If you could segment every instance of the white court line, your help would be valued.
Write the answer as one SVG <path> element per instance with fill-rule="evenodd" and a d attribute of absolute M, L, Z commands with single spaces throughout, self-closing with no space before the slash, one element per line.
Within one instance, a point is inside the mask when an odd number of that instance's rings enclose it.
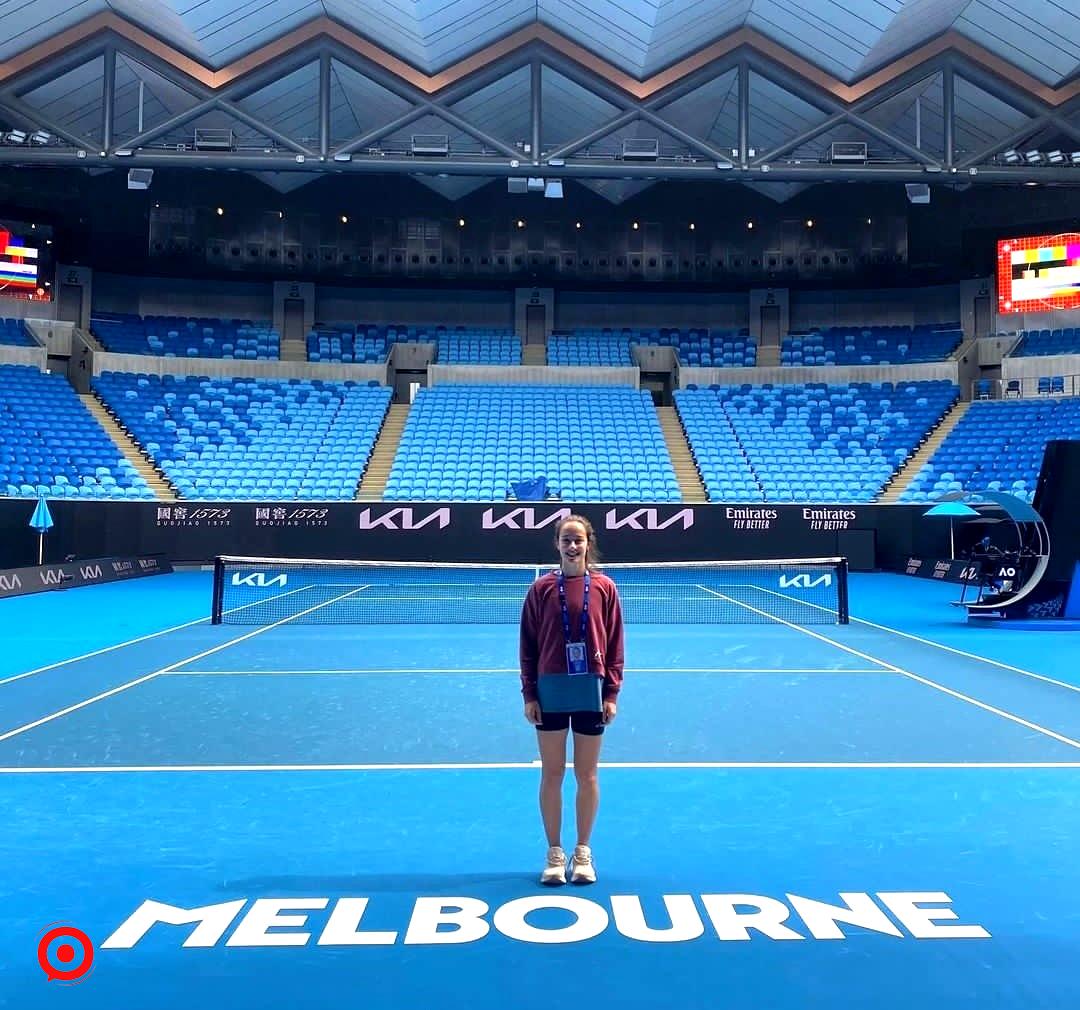
<path fill-rule="evenodd" d="M 351 675 L 373 674 L 378 675 L 451 675 L 455 674 L 470 675 L 487 674 L 498 675 L 519 674 L 519 668 L 440 669 L 418 668 L 374 669 L 269 670 L 255 669 L 233 670 L 169 669 L 165 675 L 172 676 L 235 676 L 264 675 L 268 676 Z M 644 667 L 625 670 L 627 674 L 658 673 L 677 675 L 686 674 L 772 674 L 776 675 L 795 674 L 875 674 L 893 672 L 885 669 L 827 668 L 802 669 L 794 668 L 754 668 L 744 667 L 722 668 L 695 668 Z"/>
<path fill-rule="evenodd" d="M 1039 674 L 989 658 L 962 650 L 884 625 L 850 615 L 849 620 L 945 651 L 970 659 L 1007 670 L 1075 692 L 1080 694 L 1080 687 L 1051 677 Z M 835 615 L 835 610 L 761 587 L 754 587 L 763 592 Z"/>
<path fill-rule="evenodd" d="M 100 655 L 161 636 L 178 630 L 209 622 L 209 617 L 204 617 L 118 643 L 84 654 L 47 665 L 0 680 L 0 687 L 36 674 L 44 672 Z M 231 609 L 224 612 L 230 614 L 302 591 L 309 587 L 301 587 L 260 601 Z"/>
<path fill-rule="evenodd" d="M 539 770 L 539 761 L 524 762 L 456 763 L 400 763 L 202 765 L 56 766 L 0 767 L 0 775 L 163 773 L 314 772 L 451 771 L 492 770 Z M 1080 762 L 816 762 L 812 761 L 780 762 L 688 761 L 684 762 L 600 762 L 600 768 L 615 770 L 815 770 L 1009 770 L 1080 769 Z"/>
<path fill-rule="evenodd" d="M 332 600 L 321 603 L 297 614 L 291 615 L 273 624 L 257 628 L 253 631 L 213 647 L 194 656 L 186 657 L 178 662 L 85 700 L 0 735 L 0 743 L 4 741 L 109 697 L 167 673 L 179 665 L 197 660 L 255 636 L 296 618 L 304 616 L 320 607 L 329 605 L 354 593 L 362 591 L 367 586 L 361 586 Z"/>
<path fill-rule="evenodd" d="M 1009 712 L 988 704 L 938 683 L 885 662 L 804 627 L 799 626 L 747 604 L 702 586 L 706 591 L 804 634 L 868 661 L 877 663 L 887 669 L 946 694 L 1078 749 L 1080 749 L 1080 742 Z"/>

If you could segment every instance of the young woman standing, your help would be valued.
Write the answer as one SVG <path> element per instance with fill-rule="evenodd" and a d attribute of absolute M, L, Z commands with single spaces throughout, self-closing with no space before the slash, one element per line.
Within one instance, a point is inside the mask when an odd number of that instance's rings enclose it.
<path fill-rule="evenodd" d="M 568 730 L 573 729 L 577 840 L 569 864 L 571 883 L 590 884 L 597 880 L 590 843 L 599 803 L 598 766 L 603 730 L 615 719 L 624 666 L 624 641 L 621 603 L 615 583 L 595 567 L 599 559 L 595 533 L 587 518 L 572 514 L 558 523 L 555 542 L 560 560 L 560 567 L 534 581 L 523 603 L 520 628 L 520 670 L 525 719 L 536 727 L 541 761 L 540 808 L 548 845 L 547 860 L 539 881 L 553 887 L 567 882 L 568 861 L 561 842 L 562 798 Z"/>

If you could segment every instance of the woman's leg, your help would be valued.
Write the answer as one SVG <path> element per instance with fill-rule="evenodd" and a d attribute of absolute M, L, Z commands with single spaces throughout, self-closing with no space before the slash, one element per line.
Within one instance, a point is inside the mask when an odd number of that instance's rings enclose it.
<path fill-rule="evenodd" d="M 588 846 L 596 817 L 599 803 L 598 764 L 603 734 L 590 735 L 574 733 L 574 768 L 577 784 L 576 807 L 577 829 L 577 844 Z"/>
<path fill-rule="evenodd" d="M 541 763 L 540 805 L 544 828 L 549 846 L 561 846 L 562 792 L 566 763 L 566 750 L 567 730 L 537 730 Z"/>

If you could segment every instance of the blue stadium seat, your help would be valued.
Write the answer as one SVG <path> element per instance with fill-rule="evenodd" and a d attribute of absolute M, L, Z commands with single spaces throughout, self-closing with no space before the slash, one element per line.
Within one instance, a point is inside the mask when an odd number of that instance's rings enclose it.
<path fill-rule="evenodd" d="M 975 401 L 931 458 L 915 476 L 901 497 L 902 502 L 932 500 L 949 491 L 960 491 L 974 495 L 987 490 L 1007 490 L 1031 501 L 1047 441 L 1080 438 L 1080 398 L 1049 398 L 1029 400 Z"/>
<path fill-rule="evenodd" d="M 106 372 L 94 380 L 94 388 L 185 499 L 341 500 L 353 498 L 389 406 L 392 391 L 384 386 L 316 380 L 267 380 L 181 376 L 140 376 L 129 373 Z"/>
<path fill-rule="evenodd" d="M 710 501 L 800 501 L 871 502 L 925 433 L 959 397 L 958 387 L 945 381 L 892 383 L 813 384 L 786 386 L 715 386 L 707 390 L 686 388 L 675 393 L 675 403 Z"/>
<path fill-rule="evenodd" d="M 944 360 L 960 345 L 964 336 L 958 322 L 908 326 L 833 327 L 801 333 L 792 332 L 781 343 L 781 365 L 846 365 L 916 363 Z"/>
<path fill-rule="evenodd" d="M 140 316 L 127 313 L 95 312 L 91 319 L 90 330 L 106 350 L 118 353 L 137 353 L 182 358 L 218 358 L 252 360 L 280 360 L 280 336 L 269 322 L 161 316 Z"/>
<path fill-rule="evenodd" d="M 0 364 L 0 486 L 16 497 L 36 497 L 40 492 L 50 497 L 90 498 L 154 499 L 153 491 L 99 425 L 63 375 L 44 373 L 30 366 Z"/>
<path fill-rule="evenodd" d="M 574 501 L 679 501 L 681 495 L 649 393 L 624 387 L 556 386 L 439 385 L 419 391 L 411 410 L 396 457 L 393 462 L 385 494 L 386 499 L 475 500 L 504 500 L 514 482 L 543 477 L 563 499 Z"/>

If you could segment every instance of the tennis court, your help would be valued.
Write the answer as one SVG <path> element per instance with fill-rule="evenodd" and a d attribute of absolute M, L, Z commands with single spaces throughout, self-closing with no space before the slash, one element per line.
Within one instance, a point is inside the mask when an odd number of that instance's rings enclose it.
<path fill-rule="evenodd" d="M 374 607 L 400 607 L 425 623 L 303 623 L 288 616 L 339 605 L 319 590 L 298 591 L 306 606 L 251 616 L 257 624 L 210 624 L 211 574 L 204 571 L 6 601 L 0 614 L 8 647 L 0 660 L 0 803 L 7 815 L 0 850 L 8 909 L 1 927 L 0 1007 L 189 1007 L 402 1006 L 543 1007 L 561 1004 L 710 1007 L 1075 1007 L 1080 996 L 1071 953 L 1080 939 L 1080 877 L 1073 840 L 1080 834 L 1080 680 L 1069 635 L 970 628 L 950 602 L 957 587 L 885 574 L 850 576 L 850 624 L 838 624 L 826 599 L 746 578 L 744 593 L 694 572 L 694 579 L 628 579 L 627 672 L 617 720 L 603 741 L 596 886 L 548 891 L 535 884 L 545 850 L 537 809 L 535 734 L 521 717 L 514 612 L 522 594 L 515 579 L 474 579 L 472 603 L 434 571 L 405 589 L 399 576 L 370 597 Z M 38 939 L 56 922 L 84 929 L 96 949 L 92 971 L 77 987 L 46 979 L 37 962 Z M 701 608 L 706 598 L 739 614 L 740 624 L 679 620 L 678 603 Z M 564 842 L 572 842 L 572 770 L 567 771 Z M 360 584 L 322 580 L 353 600 Z M 247 606 L 242 592 L 224 610 Z"/>

